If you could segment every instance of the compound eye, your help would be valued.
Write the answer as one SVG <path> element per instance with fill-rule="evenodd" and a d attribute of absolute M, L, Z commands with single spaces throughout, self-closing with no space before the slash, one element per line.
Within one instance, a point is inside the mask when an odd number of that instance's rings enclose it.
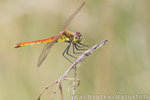
<path fill-rule="evenodd" d="M 76 32 L 74 36 L 74 41 L 76 42 L 80 42 L 82 40 L 82 36 L 80 32 Z"/>
<path fill-rule="evenodd" d="M 76 32 L 74 37 L 77 38 L 79 38 L 81 36 L 80 32 Z"/>

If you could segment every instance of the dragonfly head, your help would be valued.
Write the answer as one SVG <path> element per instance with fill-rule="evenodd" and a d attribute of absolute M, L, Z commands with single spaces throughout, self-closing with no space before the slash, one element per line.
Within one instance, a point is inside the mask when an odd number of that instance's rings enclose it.
<path fill-rule="evenodd" d="M 74 37 L 73 41 L 77 43 L 79 43 L 82 39 L 82 34 L 80 32 L 76 32 L 74 35 Z"/>

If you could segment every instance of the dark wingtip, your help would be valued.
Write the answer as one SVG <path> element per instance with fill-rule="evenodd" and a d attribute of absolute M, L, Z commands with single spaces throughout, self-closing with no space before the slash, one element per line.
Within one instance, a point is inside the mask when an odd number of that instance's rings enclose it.
<path fill-rule="evenodd" d="M 42 60 L 38 60 L 37 68 L 38 67 L 39 68 L 45 59 L 46 57 Z M 40 58 L 39 57 L 39 59 L 40 59 Z"/>
<path fill-rule="evenodd" d="M 39 68 L 41 65 L 43 63 L 38 61 L 37 67 Z"/>
<path fill-rule="evenodd" d="M 37 67 L 39 68 L 41 64 L 38 64 Z"/>

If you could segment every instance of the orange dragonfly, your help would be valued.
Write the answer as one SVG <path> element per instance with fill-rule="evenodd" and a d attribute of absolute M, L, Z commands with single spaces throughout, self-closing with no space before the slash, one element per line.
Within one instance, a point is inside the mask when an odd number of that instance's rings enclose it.
<path fill-rule="evenodd" d="M 70 24 L 70 23 L 73 19 L 78 13 L 85 4 L 85 1 L 84 1 L 79 8 L 75 10 L 75 11 L 69 18 L 66 23 L 63 27 L 61 32 L 55 36 L 53 37 L 51 37 L 47 39 L 40 40 L 27 42 L 17 43 L 15 46 L 15 48 L 18 48 L 29 45 L 41 43 L 47 43 L 44 47 L 42 51 L 38 60 L 38 66 L 37 64 L 38 68 L 46 58 L 48 54 L 50 49 L 55 43 L 60 42 L 69 43 L 69 44 L 65 50 L 64 49 L 63 55 L 68 61 L 72 63 L 73 62 L 64 55 L 66 54 L 74 58 L 77 58 L 73 56 L 74 55 L 69 54 L 69 51 L 71 44 L 73 48 L 73 53 L 76 54 L 80 54 L 74 51 L 76 50 L 74 49 L 79 50 L 86 50 L 81 48 L 83 47 L 87 47 L 89 46 L 81 43 L 82 38 L 82 34 L 80 32 L 72 33 L 64 29 Z"/>

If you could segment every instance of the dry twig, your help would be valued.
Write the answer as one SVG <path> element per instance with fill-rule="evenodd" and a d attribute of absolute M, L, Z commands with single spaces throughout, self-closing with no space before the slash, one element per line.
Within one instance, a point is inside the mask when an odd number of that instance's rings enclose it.
<path fill-rule="evenodd" d="M 67 71 L 66 69 L 66 72 L 57 80 L 52 83 L 51 83 L 42 90 L 38 98 L 38 100 L 40 100 L 41 95 L 43 94 L 45 90 L 46 90 L 51 86 L 55 84 L 59 84 L 58 85 L 51 96 L 50 100 L 51 99 L 52 100 L 54 95 L 55 95 L 57 90 L 60 89 L 61 100 L 64 100 L 63 92 L 62 85 L 63 80 L 72 80 L 73 82 L 73 91 L 72 100 L 74 100 L 75 91 L 76 85 L 75 86 L 75 81 L 78 81 L 77 87 L 79 85 L 80 81 L 80 80 L 76 78 L 76 75 L 77 71 L 76 73 L 77 67 L 75 66 L 81 62 L 94 51 L 98 48 L 104 45 L 108 40 L 105 40 L 95 45 L 91 48 L 80 55 L 74 63 L 72 64 L 70 68 L 69 67 Z M 74 74 L 74 78 L 66 78 L 68 74 L 73 68 L 75 70 Z"/>

